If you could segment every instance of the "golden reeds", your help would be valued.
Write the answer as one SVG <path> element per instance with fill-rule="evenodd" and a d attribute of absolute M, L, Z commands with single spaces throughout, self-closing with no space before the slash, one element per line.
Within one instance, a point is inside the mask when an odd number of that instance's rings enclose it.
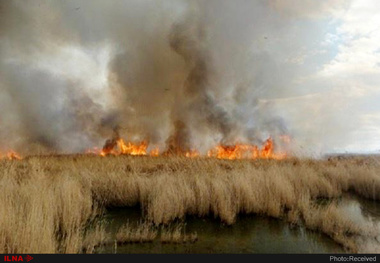
<path fill-rule="evenodd" d="M 367 234 L 347 218 L 340 214 L 335 206 L 314 206 L 317 199 L 332 199 L 341 197 L 344 192 L 350 191 L 367 198 L 380 200 L 380 166 L 377 158 L 361 158 L 321 160 L 305 160 L 291 159 L 281 161 L 269 160 L 240 160 L 232 161 L 207 158 L 155 157 L 142 157 L 122 156 L 105 158 L 85 155 L 83 156 L 43 157 L 33 157 L 18 161 L 0 160 L 0 253 L 80 253 L 85 246 L 88 252 L 97 244 L 89 244 L 85 230 L 86 226 L 98 213 L 98 207 L 141 205 L 148 221 L 156 225 L 169 223 L 176 219 L 183 219 L 186 215 L 205 216 L 214 216 L 229 224 L 234 224 L 238 213 L 254 213 L 282 219 L 294 224 L 302 224 L 309 228 L 323 232 L 355 252 L 355 236 Z M 133 239 L 133 233 L 128 232 L 126 239 Z M 149 230 L 139 235 L 150 235 Z"/>
<path fill-rule="evenodd" d="M 152 223 L 146 221 L 140 223 L 136 226 L 132 226 L 128 223 L 121 227 L 118 231 L 116 235 L 116 241 L 121 244 L 126 243 L 142 243 L 153 242 L 157 235 L 158 231 L 154 226 Z"/>
<path fill-rule="evenodd" d="M 135 243 L 149 243 L 155 241 L 159 235 L 159 241 L 162 243 L 170 243 L 174 244 L 191 243 L 195 242 L 198 238 L 196 232 L 189 234 L 186 233 L 183 223 L 179 223 L 172 225 L 161 226 L 160 231 L 158 227 L 153 225 L 150 221 L 145 221 L 137 224 L 138 225 L 133 225 L 128 222 L 119 229 L 116 235 L 116 240 L 118 244 Z"/>

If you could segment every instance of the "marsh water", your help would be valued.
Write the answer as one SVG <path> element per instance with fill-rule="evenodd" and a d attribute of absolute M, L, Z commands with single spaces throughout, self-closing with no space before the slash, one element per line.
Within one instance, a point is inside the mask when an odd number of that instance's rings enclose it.
<path fill-rule="evenodd" d="M 198 236 L 198 240 L 194 243 L 178 244 L 163 244 L 159 241 L 155 241 L 151 243 L 139 243 L 120 245 L 111 245 L 104 247 L 98 252 L 103 253 L 345 253 L 344 249 L 330 238 L 322 233 L 308 230 L 301 226 L 292 226 L 284 221 L 255 215 L 240 215 L 237 219 L 236 223 L 230 226 L 221 223 L 219 219 L 188 217 L 185 221 L 186 233 L 191 233 L 196 232 Z M 364 220 L 371 221 L 380 220 L 380 203 L 356 197 L 345 196 L 339 203 L 350 218 L 359 223 Z M 135 224 L 142 220 L 141 210 L 138 208 L 116 208 L 108 210 L 104 218 L 107 227 L 107 231 L 112 235 L 116 235 L 117 230 L 126 223 Z"/>

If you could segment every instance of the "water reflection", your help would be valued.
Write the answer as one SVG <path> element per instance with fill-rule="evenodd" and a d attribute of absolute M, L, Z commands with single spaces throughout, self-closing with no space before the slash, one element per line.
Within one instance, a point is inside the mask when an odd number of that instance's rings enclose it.
<path fill-rule="evenodd" d="M 341 253 L 345 251 L 337 244 L 325 235 L 319 233 L 306 230 L 302 227 L 291 227 L 287 223 L 280 220 L 273 219 L 257 216 L 240 216 L 234 225 L 230 226 L 224 225 L 218 219 L 207 218 L 203 219 L 192 217 L 186 219 L 186 233 L 198 232 L 198 241 L 191 244 L 161 244 L 158 240 L 152 243 L 142 244 L 128 244 L 120 246 L 109 246 L 98 252 L 109 253 L 218 253 Z M 108 222 L 108 227 L 107 231 L 115 234 L 120 227 L 128 221 L 131 225 L 142 219 L 138 208 L 123 208 L 110 210 L 104 219 Z"/>
<path fill-rule="evenodd" d="M 364 224 L 369 222 L 380 223 L 380 203 L 373 200 L 366 199 L 355 195 L 349 195 L 345 195 L 339 200 L 338 205 L 345 210 L 344 211 L 348 213 L 349 218 L 353 220 L 358 223 Z"/>

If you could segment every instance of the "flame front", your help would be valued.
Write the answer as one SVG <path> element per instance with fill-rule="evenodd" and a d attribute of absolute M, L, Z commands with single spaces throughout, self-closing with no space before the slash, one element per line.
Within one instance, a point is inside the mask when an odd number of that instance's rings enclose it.
<path fill-rule="evenodd" d="M 120 154 L 133 155 L 147 155 L 147 149 L 148 145 L 147 142 L 144 141 L 138 144 L 134 144 L 130 142 L 126 143 L 125 143 L 123 139 L 119 139 L 117 142 L 118 147 L 120 150 Z"/>
<path fill-rule="evenodd" d="M 16 160 L 20 160 L 23 158 L 18 153 L 12 150 L 8 151 L 8 152 L 4 154 L 0 152 L 0 161 L 1 159 Z"/>
<path fill-rule="evenodd" d="M 257 145 L 248 144 L 224 145 L 219 145 L 215 147 L 207 152 L 207 157 L 221 159 L 235 160 L 238 159 L 276 159 L 278 160 L 286 158 L 286 153 L 282 152 L 275 152 L 274 142 L 272 138 L 268 138 L 260 149 Z M 104 157 L 108 155 L 117 155 L 148 156 L 156 157 L 162 155 L 173 155 L 173 153 L 169 153 L 166 151 L 161 152 L 160 147 L 155 147 L 148 151 L 148 147 L 149 145 L 147 141 L 142 141 L 137 143 L 131 142 L 126 142 L 121 138 L 107 141 L 103 149 L 95 148 L 86 151 L 87 154 L 92 154 L 99 155 Z M 11 150 L 5 153 L 0 152 L 0 159 L 17 160 L 21 160 L 22 156 L 15 151 Z M 174 154 L 191 158 L 201 157 L 202 155 L 198 150 L 194 149 L 191 150 L 174 152 Z M 288 144 L 292 139 L 288 136 L 285 135 L 280 137 L 281 141 Z"/>
<path fill-rule="evenodd" d="M 286 157 L 286 153 L 274 153 L 274 147 L 273 140 L 270 138 L 266 140 L 266 141 L 263 147 L 260 150 L 257 145 L 243 144 L 238 144 L 231 146 L 218 145 L 213 149 L 208 152 L 208 157 L 214 157 L 220 159 L 227 159 L 231 160 L 240 159 L 282 159 Z"/>
<path fill-rule="evenodd" d="M 139 143 L 126 142 L 122 139 L 120 138 L 113 143 L 113 142 L 109 143 L 109 145 L 106 145 L 101 151 L 97 148 L 92 149 L 88 151 L 87 152 L 87 153 L 98 154 L 102 156 L 111 155 L 129 155 L 142 156 L 147 155 L 147 149 L 148 145 L 147 142 L 143 141 Z M 153 156 L 158 155 L 159 151 L 158 147 L 155 150 L 151 152 L 152 157 Z"/>
<path fill-rule="evenodd" d="M 240 144 L 225 146 L 227 145 L 219 145 L 207 152 L 207 156 L 211 158 L 226 159 L 232 160 L 241 159 L 277 159 L 277 160 L 286 158 L 286 153 L 278 152 L 274 152 L 274 143 L 272 138 L 268 138 L 260 149 L 257 145 L 245 144 Z M 112 141 L 108 141 L 101 151 L 97 148 L 87 151 L 87 153 L 97 154 L 101 156 L 114 155 L 125 155 L 144 156 L 148 155 L 155 157 L 162 155 L 171 155 L 166 152 L 161 153 L 160 149 L 157 146 L 148 152 L 148 143 L 144 141 L 138 143 L 126 142 L 122 138 Z M 194 158 L 202 156 L 200 152 L 195 149 L 181 152 L 176 152 L 175 154 L 190 158 Z"/>

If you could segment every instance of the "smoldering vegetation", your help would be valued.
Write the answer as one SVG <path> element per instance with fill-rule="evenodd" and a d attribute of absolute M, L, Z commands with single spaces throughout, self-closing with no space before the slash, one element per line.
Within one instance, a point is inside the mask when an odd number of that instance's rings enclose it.
<path fill-rule="evenodd" d="M 218 218 L 227 225 L 233 224 L 240 214 L 253 214 L 272 217 L 324 233 L 343 246 L 350 252 L 378 252 L 378 246 L 367 247 L 367 243 L 378 244 L 379 229 L 375 222 L 359 223 L 337 203 L 345 192 L 379 201 L 380 183 L 379 172 L 380 166 L 378 158 L 356 158 L 340 160 L 305 160 L 293 159 L 280 161 L 262 160 L 251 161 L 247 160 L 230 161 L 206 158 L 144 157 L 119 156 L 106 158 L 85 156 L 47 157 L 33 157 L 18 161 L 0 160 L 0 211 L 2 215 L 0 225 L 0 252 L 5 253 L 77 253 L 85 251 L 91 252 L 97 246 L 109 238 L 102 227 L 94 228 L 86 227 L 97 219 L 107 207 L 140 206 L 146 222 L 136 229 L 130 226 L 120 230 L 119 239 L 128 242 L 135 240 L 150 240 L 157 235 L 157 227 L 169 225 L 178 220 L 185 220 L 186 216 L 209 217 Z M 174 228 L 170 231 L 163 231 L 161 238 L 165 240 L 182 240 L 181 231 Z"/>

